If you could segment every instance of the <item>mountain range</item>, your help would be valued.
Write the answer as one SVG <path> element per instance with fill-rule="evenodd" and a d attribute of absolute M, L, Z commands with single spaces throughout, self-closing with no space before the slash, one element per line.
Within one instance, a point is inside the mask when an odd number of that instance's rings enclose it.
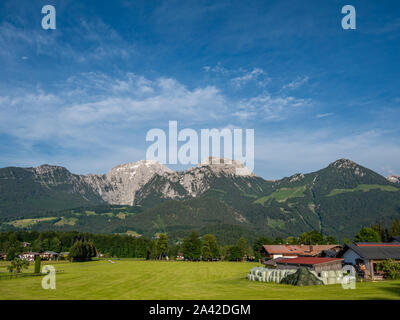
<path fill-rule="evenodd" d="M 180 172 L 176 172 L 157 162 L 144 160 L 117 166 L 104 175 L 77 175 L 60 166 L 42 165 L 35 168 L 8 167 L 0 169 L 0 230 L 19 229 L 50 230 L 74 230 L 92 232 L 123 233 L 137 235 L 153 236 L 164 231 L 171 237 L 179 239 L 193 229 L 202 233 L 212 232 L 224 238 L 222 242 L 229 242 L 231 237 L 242 235 L 248 238 L 265 235 L 270 237 L 296 235 L 313 229 L 339 238 L 352 237 L 362 227 L 377 221 L 387 224 L 394 218 L 400 218 L 400 177 L 393 176 L 385 177 L 350 160 L 341 159 L 316 172 L 295 175 L 278 180 L 265 180 L 246 169 L 241 163 L 227 159 L 208 158 L 196 167 Z"/>

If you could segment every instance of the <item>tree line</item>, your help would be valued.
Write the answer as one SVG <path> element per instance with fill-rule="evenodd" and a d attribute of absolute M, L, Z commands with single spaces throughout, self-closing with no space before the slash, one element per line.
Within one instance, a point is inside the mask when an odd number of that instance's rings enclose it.
<path fill-rule="evenodd" d="M 197 233 L 193 232 L 182 240 L 172 240 L 165 234 L 159 234 L 156 239 L 147 239 L 143 237 L 133 237 L 128 235 L 112 234 L 97 234 L 74 232 L 48 231 L 44 232 L 30 231 L 9 231 L 0 233 L 0 252 L 7 254 L 7 260 L 14 260 L 19 254 L 29 251 L 42 252 L 46 251 L 69 252 L 71 257 L 78 261 L 90 259 L 100 253 L 107 257 L 157 259 L 174 258 L 181 254 L 185 259 L 195 261 L 203 260 L 208 261 L 223 260 L 230 261 L 253 260 L 261 259 L 260 250 L 263 244 L 304 244 L 308 245 L 325 244 L 335 244 L 339 243 L 333 236 L 325 236 L 318 231 L 314 230 L 304 233 L 297 237 L 291 236 L 285 239 L 278 237 L 274 239 L 264 236 L 260 237 L 253 243 L 249 244 L 244 237 L 240 237 L 235 245 L 219 245 L 216 236 L 210 233 L 201 236 Z M 354 237 L 353 242 L 382 242 L 388 241 L 394 236 L 400 236 L 400 221 L 395 218 L 389 228 L 384 228 L 380 222 L 375 222 L 369 227 L 364 227 Z M 342 239 L 342 244 L 352 242 L 350 239 Z"/>

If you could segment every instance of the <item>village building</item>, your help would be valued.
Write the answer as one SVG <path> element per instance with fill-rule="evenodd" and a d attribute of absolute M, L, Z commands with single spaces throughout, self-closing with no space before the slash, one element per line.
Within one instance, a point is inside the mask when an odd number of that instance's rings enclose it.
<path fill-rule="evenodd" d="M 0 252 L 0 260 L 6 260 L 7 254 L 5 253 Z"/>
<path fill-rule="evenodd" d="M 400 262 L 400 243 L 394 242 L 389 243 L 361 243 L 347 244 L 338 255 L 338 257 L 342 257 L 345 264 L 350 264 L 356 267 L 357 272 L 365 278 L 375 280 L 384 278 L 382 274 L 376 270 L 376 264 L 387 259 L 391 259 Z"/>
<path fill-rule="evenodd" d="M 68 258 L 69 252 L 60 252 L 58 256 L 58 260 L 66 260 Z"/>
<path fill-rule="evenodd" d="M 314 271 L 318 273 L 322 271 L 336 271 L 342 269 L 343 259 L 338 258 L 320 257 L 298 257 L 294 258 L 279 258 L 276 262 L 276 269 L 284 270 L 287 269 L 297 269 L 301 267 L 305 267 L 311 271 Z"/>
<path fill-rule="evenodd" d="M 41 259 L 44 260 L 56 260 L 58 256 L 58 253 L 57 253 L 53 251 L 47 251 L 39 254 Z"/>
<path fill-rule="evenodd" d="M 183 253 L 179 252 L 178 251 L 176 258 L 177 261 L 183 261 L 184 259 Z"/>
<path fill-rule="evenodd" d="M 265 245 L 262 247 L 260 252 L 263 257 L 267 259 L 273 259 L 283 257 L 287 258 L 306 257 L 315 257 L 320 256 L 322 252 L 328 250 L 337 252 L 341 250 L 341 246 L 337 244 L 329 245 L 291 245 L 285 244 L 287 245 Z"/>
<path fill-rule="evenodd" d="M 40 256 L 40 254 L 36 252 L 27 252 L 23 253 L 18 256 L 20 258 L 18 259 L 29 261 L 34 261 L 36 257 L 36 256 Z"/>
<path fill-rule="evenodd" d="M 262 262 L 266 268 L 272 269 L 276 269 L 277 265 L 277 263 L 279 260 L 283 260 L 288 258 L 282 257 L 276 257 L 278 258 L 268 259 Z"/>

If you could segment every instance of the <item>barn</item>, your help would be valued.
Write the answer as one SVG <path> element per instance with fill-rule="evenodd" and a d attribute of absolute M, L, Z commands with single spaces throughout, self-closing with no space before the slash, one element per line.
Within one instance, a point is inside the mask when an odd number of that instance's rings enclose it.
<path fill-rule="evenodd" d="M 314 271 L 318 273 L 322 271 L 336 271 L 342 269 L 343 259 L 339 258 L 321 257 L 298 257 L 296 258 L 280 259 L 276 261 L 276 269 L 297 269 L 301 267 L 305 267 L 311 271 Z"/>
<path fill-rule="evenodd" d="M 376 279 L 382 278 L 382 276 L 377 273 L 376 264 L 387 259 L 392 259 L 400 262 L 400 243 L 396 242 L 389 243 L 361 243 L 347 244 L 339 254 L 338 256 L 343 258 L 345 264 L 350 264 L 356 267 L 357 271 L 363 274 L 365 278 Z"/>
<path fill-rule="evenodd" d="M 336 251 L 336 252 L 340 250 L 341 246 L 336 244 L 330 245 L 302 245 L 304 244 L 296 245 L 291 245 L 288 244 L 284 245 L 263 245 L 260 252 L 262 256 L 268 259 L 273 259 L 281 257 L 292 258 L 302 256 L 306 256 L 315 257 L 321 255 L 322 252 L 327 250 Z"/>

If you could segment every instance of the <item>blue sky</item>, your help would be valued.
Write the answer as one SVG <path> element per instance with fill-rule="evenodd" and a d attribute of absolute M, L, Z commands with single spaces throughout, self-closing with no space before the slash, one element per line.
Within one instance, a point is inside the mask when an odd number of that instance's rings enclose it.
<path fill-rule="evenodd" d="M 149 143 L 145 141 L 146 132 L 153 128 L 167 129 L 169 120 L 178 120 L 178 128 L 255 128 L 255 173 L 267 179 L 274 179 L 300 172 L 315 171 L 340 158 L 349 158 L 384 175 L 400 173 L 400 58 L 400 4 L 396 1 L 311 1 L 278 0 L 272 1 L 155 1 L 6 1 L 0 2 L 0 166 L 35 166 L 45 163 L 61 165 L 76 173 L 104 173 L 117 164 L 144 159 Z M 47 4 L 54 5 L 57 11 L 57 30 L 41 29 L 41 7 Z M 347 4 L 355 5 L 357 15 L 357 30 L 341 29 L 341 8 Z"/>

